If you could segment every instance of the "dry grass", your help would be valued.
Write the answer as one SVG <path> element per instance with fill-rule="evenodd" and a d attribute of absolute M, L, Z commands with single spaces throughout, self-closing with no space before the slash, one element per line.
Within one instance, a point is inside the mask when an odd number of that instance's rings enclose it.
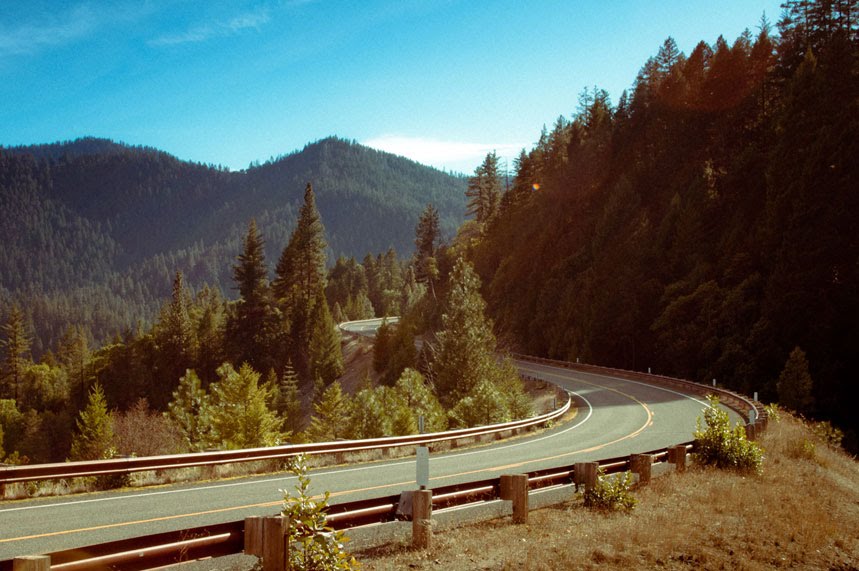
<path fill-rule="evenodd" d="M 447 570 L 508 569 L 542 570 L 571 569 L 628 570 L 635 569 L 859 569 L 859 463 L 839 451 L 834 451 L 797 420 L 785 415 L 780 423 L 771 423 L 761 442 L 766 452 L 763 476 L 746 476 L 709 469 L 693 469 L 684 474 L 668 474 L 635 491 L 640 505 L 630 514 L 597 514 L 583 507 L 580 500 L 531 512 L 528 525 L 512 525 L 508 518 L 435 534 L 433 549 L 422 553 L 402 544 L 383 546 L 357 555 L 367 570 L 400 569 L 443 569 Z"/>

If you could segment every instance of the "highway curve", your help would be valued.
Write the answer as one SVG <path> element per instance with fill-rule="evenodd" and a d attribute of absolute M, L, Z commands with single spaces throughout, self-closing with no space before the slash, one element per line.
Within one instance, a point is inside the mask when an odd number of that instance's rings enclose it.
<path fill-rule="evenodd" d="M 432 455 L 430 463 L 431 486 L 488 478 L 504 473 L 519 472 L 617 456 L 664 447 L 691 439 L 697 417 L 705 405 L 701 398 L 673 390 L 599 374 L 583 373 L 540 364 L 516 362 L 522 373 L 558 384 L 575 396 L 580 409 L 574 419 L 537 435 L 463 451 Z M 282 495 L 280 489 L 293 489 L 294 477 L 283 474 L 204 484 L 193 484 L 66 497 L 0 503 L 0 561 L 22 555 L 39 554 L 165 531 L 177 530 L 277 512 Z M 415 467 L 413 458 L 319 470 L 312 473 L 314 491 L 331 490 L 333 503 L 394 494 L 415 487 Z M 740 418 L 732 412 L 733 423 Z"/>

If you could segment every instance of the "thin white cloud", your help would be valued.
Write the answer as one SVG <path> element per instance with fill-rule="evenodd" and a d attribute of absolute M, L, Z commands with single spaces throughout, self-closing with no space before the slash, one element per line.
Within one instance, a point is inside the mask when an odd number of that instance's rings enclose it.
<path fill-rule="evenodd" d="M 22 24 L 15 27 L 8 27 L 0 24 L 0 57 L 28 54 L 35 53 L 44 49 L 67 44 L 85 37 L 94 32 L 98 24 L 98 19 L 91 9 L 85 5 L 80 5 L 70 10 L 45 18 L 41 21 Z"/>
<path fill-rule="evenodd" d="M 247 29 L 258 29 L 270 21 L 270 16 L 267 9 L 260 9 L 253 12 L 245 13 L 225 21 L 199 25 L 179 34 L 162 36 L 149 41 L 149 45 L 156 46 L 170 46 L 191 43 L 198 43 L 214 38 L 231 36 Z"/>
<path fill-rule="evenodd" d="M 499 157 L 515 157 L 525 145 L 506 143 L 475 143 L 459 141 L 448 141 L 418 137 L 411 137 L 395 135 L 383 135 L 363 141 L 364 145 L 380 150 L 409 158 L 417 162 L 439 168 L 469 173 L 483 160 L 488 153 L 495 151 Z"/>

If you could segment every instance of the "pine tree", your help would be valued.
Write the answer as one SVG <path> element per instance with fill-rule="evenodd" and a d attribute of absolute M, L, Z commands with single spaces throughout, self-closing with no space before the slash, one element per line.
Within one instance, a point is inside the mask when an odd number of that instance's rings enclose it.
<path fill-rule="evenodd" d="M 307 433 L 308 438 L 315 442 L 328 442 L 345 436 L 348 423 L 348 416 L 349 406 L 347 397 L 343 394 L 341 384 L 335 380 L 322 394 L 320 399 L 313 404 L 314 412 Z"/>
<path fill-rule="evenodd" d="M 188 370 L 180 380 L 177 388 L 173 393 L 173 400 L 168 406 L 167 416 L 177 428 L 183 439 L 188 450 L 194 452 L 201 451 L 213 445 L 211 400 L 201 385 L 201 381 L 194 370 Z"/>
<path fill-rule="evenodd" d="M 428 204 L 420 216 L 416 229 L 415 243 L 416 247 L 414 264 L 415 278 L 418 283 L 429 284 L 430 290 L 434 291 L 433 286 L 439 275 L 436 258 L 436 249 L 440 238 L 439 221 L 439 213 L 432 204 Z"/>
<path fill-rule="evenodd" d="M 373 368 L 377 373 L 381 373 L 387 368 L 390 355 L 390 342 L 392 335 L 392 326 L 388 324 L 387 319 L 383 319 L 382 323 L 376 331 L 373 343 Z"/>
<path fill-rule="evenodd" d="M 432 365 L 433 381 L 441 401 L 451 406 L 470 393 L 480 380 L 496 376 L 495 352 L 496 342 L 489 322 L 484 315 L 485 303 L 480 295 L 479 279 L 469 263 L 460 257 L 456 262 L 450 278 L 450 290 L 445 301 L 445 312 L 442 317 L 442 329 L 438 334 Z"/>
<path fill-rule="evenodd" d="M 467 215 L 474 215 L 477 223 L 487 223 L 492 220 L 498 211 L 501 195 L 501 184 L 498 166 L 498 158 L 495 152 L 488 153 L 482 164 L 476 168 L 474 176 L 469 179 L 466 195 L 469 200 L 467 206 Z"/>
<path fill-rule="evenodd" d="M 422 374 L 414 369 L 408 368 L 402 372 L 394 387 L 396 392 L 402 399 L 403 407 L 409 414 L 411 419 L 403 423 L 404 416 L 402 411 L 397 415 L 401 419 L 395 424 L 395 435 L 417 433 L 418 417 L 424 417 L 424 432 L 428 433 L 444 431 L 447 427 L 447 415 Z M 402 426 L 414 425 L 414 431 L 406 432 Z M 401 428 L 396 428 L 397 423 Z"/>
<path fill-rule="evenodd" d="M 184 285 L 182 272 L 177 271 L 173 283 L 171 301 L 163 308 L 161 317 L 156 328 L 162 364 L 160 368 L 160 382 L 147 393 L 154 408 L 163 410 L 169 400 L 170 395 L 187 369 L 195 365 L 196 343 L 193 325 L 189 314 L 190 296 Z"/>
<path fill-rule="evenodd" d="M 284 421 L 285 430 L 294 435 L 298 434 L 302 427 L 301 402 L 298 385 L 299 380 L 290 361 L 288 361 L 280 378 L 275 409 Z"/>
<path fill-rule="evenodd" d="M 93 379 L 88 335 L 82 326 L 70 326 L 66 331 L 60 341 L 59 359 L 66 370 L 72 395 L 76 396 L 77 406 L 80 410 L 84 407 L 90 385 Z"/>
<path fill-rule="evenodd" d="M 22 313 L 17 305 L 13 305 L 8 315 L 6 323 L 2 326 L 3 339 L 0 339 L 0 346 L 4 347 L 3 376 L 4 383 L 0 385 L 3 389 L 0 394 L 14 399 L 18 401 L 20 397 L 19 391 L 30 348 L 30 339 L 27 333 Z"/>
<path fill-rule="evenodd" d="M 282 422 L 268 406 L 269 396 L 264 388 L 259 385 L 260 375 L 246 362 L 237 372 L 230 364 L 223 364 L 218 370 L 219 380 L 211 386 L 212 398 L 212 427 L 221 445 L 229 449 L 238 449 L 278 445 L 281 440 Z"/>
<path fill-rule="evenodd" d="M 266 370 L 273 366 L 271 348 L 273 335 L 272 316 L 263 241 L 256 224 L 255 220 L 251 220 L 244 240 L 243 251 L 237 258 L 237 263 L 234 267 L 234 278 L 240 297 L 236 305 L 235 312 L 228 324 L 228 337 L 231 341 L 233 362 L 242 363 L 247 362 L 257 370 Z"/>
<path fill-rule="evenodd" d="M 114 434 L 111 416 L 108 411 L 105 396 L 100 384 L 96 382 L 90 391 L 87 405 L 80 413 L 76 422 L 77 432 L 73 440 L 70 455 L 70 460 L 96 460 L 109 458 L 111 454 L 111 448 Z"/>
<path fill-rule="evenodd" d="M 343 374 L 344 368 L 341 347 L 340 334 L 332 318 L 322 290 L 320 287 L 317 297 L 311 322 L 311 333 L 309 350 L 310 368 L 310 374 L 314 377 L 319 376 L 327 385 Z"/>
<path fill-rule="evenodd" d="M 780 403 L 788 409 L 803 413 L 808 413 L 814 404 L 813 389 L 813 381 L 809 372 L 809 367 L 805 352 L 798 347 L 794 347 L 777 381 L 777 389 Z"/>
<path fill-rule="evenodd" d="M 296 227 L 277 264 L 276 277 L 272 286 L 276 297 L 290 329 L 288 335 L 293 351 L 294 365 L 302 376 L 310 376 L 310 350 L 311 336 L 314 330 L 313 324 L 314 310 L 320 292 L 325 291 L 325 248 L 324 229 L 315 202 L 315 197 L 312 185 L 308 182 L 304 196 L 304 201 Z"/>

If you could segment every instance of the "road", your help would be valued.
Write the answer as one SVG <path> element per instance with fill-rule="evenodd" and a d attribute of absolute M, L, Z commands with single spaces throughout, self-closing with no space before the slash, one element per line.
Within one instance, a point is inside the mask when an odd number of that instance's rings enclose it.
<path fill-rule="evenodd" d="M 475 449 L 433 455 L 430 462 L 431 484 L 442 485 L 610 457 L 659 448 L 691 439 L 696 419 L 706 404 L 698 397 L 633 381 L 524 362 L 516 362 L 522 373 L 558 384 L 575 395 L 581 407 L 573 420 L 537 435 Z M 293 489 L 295 478 L 284 474 L 204 484 L 193 484 L 79 496 L 0 503 L 0 561 L 27 554 L 39 554 L 154 533 L 242 519 L 247 516 L 275 513 L 279 508 L 282 489 Z M 311 475 L 314 491 L 330 490 L 332 503 L 393 494 L 415 487 L 415 464 L 412 458 L 314 471 Z M 732 413 L 732 423 L 740 418 Z"/>

